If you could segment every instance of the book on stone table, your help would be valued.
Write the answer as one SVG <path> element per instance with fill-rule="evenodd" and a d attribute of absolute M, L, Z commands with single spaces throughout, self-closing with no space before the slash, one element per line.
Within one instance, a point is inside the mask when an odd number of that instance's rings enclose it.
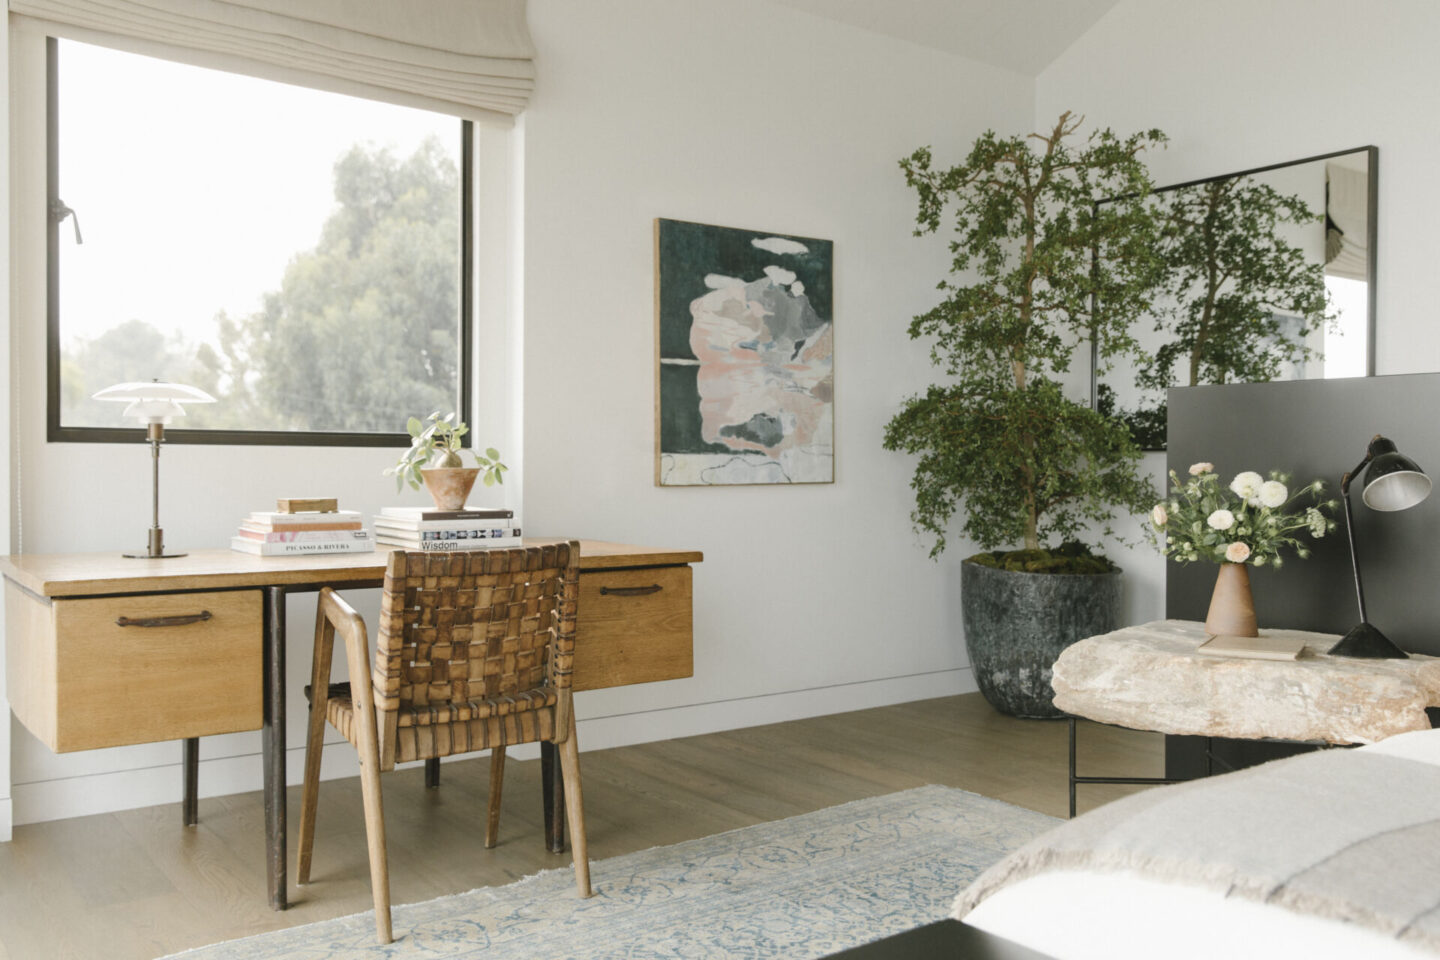
<path fill-rule="evenodd" d="M 1295 636 L 1279 636 L 1262 634 L 1258 637 L 1243 637 L 1227 635 L 1212 635 L 1198 647 L 1197 652 L 1221 657 L 1291 661 L 1298 659 L 1305 646 L 1305 638 Z"/>

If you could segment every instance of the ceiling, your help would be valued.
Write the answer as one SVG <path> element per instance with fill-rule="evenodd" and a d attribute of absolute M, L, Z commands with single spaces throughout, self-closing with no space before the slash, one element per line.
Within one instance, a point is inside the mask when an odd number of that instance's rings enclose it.
<path fill-rule="evenodd" d="M 1119 0 L 772 0 L 787 7 L 1004 68 L 1033 77 L 1037 75 L 1114 6 Z"/>

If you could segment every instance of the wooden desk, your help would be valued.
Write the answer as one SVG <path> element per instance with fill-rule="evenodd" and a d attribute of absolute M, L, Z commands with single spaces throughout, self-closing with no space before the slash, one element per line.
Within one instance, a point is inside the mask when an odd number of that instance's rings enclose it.
<path fill-rule="evenodd" d="M 58 752 L 164 740 L 184 739 L 184 817 L 194 823 L 199 736 L 261 728 L 270 904 L 277 910 L 287 906 L 285 773 L 286 727 L 286 596 L 293 592 L 380 587 L 389 549 L 373 553 L 295 557 L 260 557 L 228 550 L 198 550 L 178 559 L 128 559 L 116 554 L 19 555 L 0 558 L 6 593 L 6 650 L 9 698 L 14 713 L 31 732 Z M 691 564 L 704 560 L 701 553 L 582 540 L 574 684 L 577 691 L 692 676 Z M 553 542 L 543 538 L 526 538 L 527 545 Z"/>

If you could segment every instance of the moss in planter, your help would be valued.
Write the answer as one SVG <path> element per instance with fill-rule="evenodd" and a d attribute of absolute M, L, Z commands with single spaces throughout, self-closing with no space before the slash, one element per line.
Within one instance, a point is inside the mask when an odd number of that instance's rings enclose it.
<path fill-rule="evenodd" d="M 985 552 L 969 557 L 967 561 L 984 566 L 1015 572 L 1092 575 L 1116 572 L 1119 568 L 1103 556 L 1096 554 L 1085 544 L 1075 541 L 1069 541 L 1057 547 L 1047 549 Z"/>

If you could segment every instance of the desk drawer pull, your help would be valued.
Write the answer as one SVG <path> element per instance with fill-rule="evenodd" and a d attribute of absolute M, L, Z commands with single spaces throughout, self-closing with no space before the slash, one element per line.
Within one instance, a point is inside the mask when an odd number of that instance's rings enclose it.
<path fill-rule="evenodd" d="M 658 593 L 664 588 L 658 583 L 652 585 L 637 587 L 613 587 L 601 586 L 598 592 L 602 595 L 629 596 L 643 596 Z"/>
<path fill-rule="evenodd" d="M 116 619 L 116 624 L 121 627 L 162 627 L 186 625 L 210 620 L 213 616 L 207 609 L 197 614 L 133 619 L 123 616 Z"/>

